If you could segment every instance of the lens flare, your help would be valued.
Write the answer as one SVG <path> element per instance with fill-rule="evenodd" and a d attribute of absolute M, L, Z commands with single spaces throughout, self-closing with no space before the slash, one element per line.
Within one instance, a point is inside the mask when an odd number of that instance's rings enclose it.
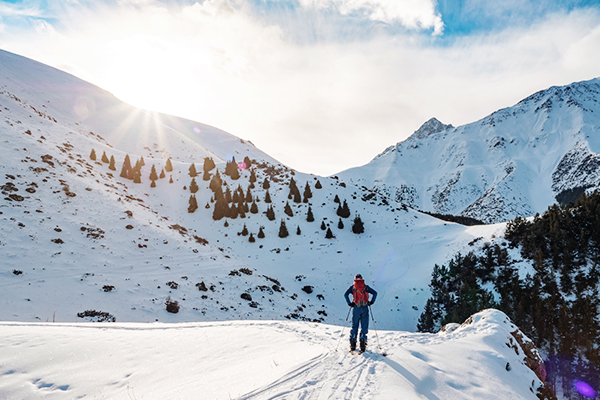
<path fill-rule="evenodd" d="M 246 170 L 247 168 L 247 166 L 245 162 L 242 161 L 237 164 L 238 165 L 238 169 L 242 170 Z"/>
<path fill-rule="evenodd" d="M 596 392 L 590 385 L 585 382 L 581 381 L 576 381 L 575 386 L 576 390 L 582 395 L 589 398 L 595 398 L 596 396 Z"/>
<path fill-rule="evenodd" d="M 234 156 L 230 154 L 227 154 L 226 158 L 227 162 L 232 162 L 234 160 Z"/>
<path fill-rule="evenodd" d="M 198 134 L 202 133 L 201 132 L 200 128 L 196 126 L 193 128 L 193 131 Z"/>

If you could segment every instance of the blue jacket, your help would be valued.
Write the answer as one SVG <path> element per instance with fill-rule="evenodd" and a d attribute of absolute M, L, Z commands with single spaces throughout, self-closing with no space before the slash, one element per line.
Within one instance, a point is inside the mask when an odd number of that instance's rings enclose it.
<path fill-rule="evenodd" d="M 365 289 L 367 293 L 369 293 L 373 296 L 370 300 L 370 302 L 374 303 L 376 299 L 377 295 L 377 292 L 369 286 L 365 284 Z M 348 305 L 351 303 L 349 297 L 353 292 L 353 290 L 354 286 L 352 284 L 346 292 L 345 292 L 344 296 Z"/>

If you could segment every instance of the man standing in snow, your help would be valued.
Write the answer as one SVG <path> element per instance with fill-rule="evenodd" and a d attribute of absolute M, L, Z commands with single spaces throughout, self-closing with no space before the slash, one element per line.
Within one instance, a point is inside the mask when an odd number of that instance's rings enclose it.
<path fill-rule="evenodd" d="M 375 302 L 377 296 L 377 292 L 365 284 L 361 274 L 357 274 L 354 279 L 354 283 L 344 294 L 347 304 L 353 308 L 352 324 L 352 328 L 350 332 L 350 351 L 353 352 L 356 350 L 357 338 L 359 323 L 361 327 L 360 338 L 360 353 L 365 351 L 367 343 L 367 337 L 369 321 L 369 306 Z M 351 293 L 353 297 L 353 301 L 351 303 L 349 297 Z M 369 302 L 369 292 L 373 297 Z"/>

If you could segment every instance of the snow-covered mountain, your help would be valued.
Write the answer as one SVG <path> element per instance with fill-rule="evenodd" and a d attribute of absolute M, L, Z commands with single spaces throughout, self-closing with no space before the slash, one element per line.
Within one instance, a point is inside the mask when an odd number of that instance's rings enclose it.
<path fill-rule="evenodd" d="M 533 399 L 544 378 L 531 363 L 532 346 L 500 312 L 480 313 L 460 328 L 455 325 L 436 335 L 411 333 L 427 299 L 432 268 L 459 251 L 472 249 L 473 243 L 502 242 L 503 224 L 471 227 L 445 222 L 421 213 L 376 192 L 332 178 L 294 172 L 242 139 L 200 123 L 133 108 L 98 88 L 72 76 L 24 58 L 0 50 L 0 134 L 2 161 L 0 168 L 0 321 L 0 335 L 7 339 L 0 344 L 0 398 L 56 398 L 90 396 L 117 398 L 198 398 L 200 392 L 211 398 L 274 398 L 315 398 L 324 393 L 333 398 L 396 398 L 399 392 L 407 398 L 514 398 Z M 346 356 L 348 308 L 342 296 L 358 271 L 380 295 L 372 309 L 376 325 L 381 337 L 370 335 L 370 353 L 361 358 Z M 205 157 L 213 158 L 217 166 L 208 173 L 212 180 L 219 171 L 223 189 L 238 197 L 238 205 L 253 206 L 235 218 L 212 219 L 215 196 L 201 170 Z M 140 184 L 119 175 L 127 154 L 133 163 L 144 158 Z M 240 164 L 239 179 L 225 175 L 227 160 L 249 158 L 251 166 Z M 299 203 L 289 196 L 292 178 L 303 195 Z M 364 233 L 356 234 L 350 230 L 356 215 L 364 222 Z M 439 125 L 434 121 L 419 136 L 435 136 Z M 189 170 L 193 164 L 198 170 L 195 194 Z M 151 185 L 151 168 L 166 174 Z M 337 209 L 349 209 L 350 217 L 339 217 Z M 84 321 L 118 321 L 91 326 Z M 381 357 L 378 345 L 384 346 L 390 357 Z M 283 224 L 290 235 L 278 237 Z M 190 209 L 191 198 L 195 198 L 198 209 Z M 132 324 L 159 321 L 173 324 Z M 271 208 L 276 218 L 266 218 Z M 173 170 L 166 169 L 170 157 Z M 309 209 L 315 221 L 308 221 Z"/>
<path fill-rule="evenodd" d="M 96 87 L 67 74 L 10 53 L 0 52 L 0 93 L 2 160 L 0 167 L 0 244 L 2 300 L 1 320 L 71 322 L 114 317 L 118 321 L 190 321 L 271 318 L 314 320 L 341 324 L 348 310 L 342 295 L 358 271 L 380 294 L 376 313 L 382 328 L 413 330 L 427 298 L 431 269 L 477 238 L 489 238 L 502 231 L 503 226 L 466 227 L 432 218 L 363 188 L 348 185 L 335 178 L 318 177 L 290 170 L 242 139 L 198 123 L 136 109 Z M 213 220 L 214 196 L 202 174 L 203 159 L 208 155 L 214 158 L 225 187 L 233 193 L 239 187 L 256 202 L 258 213 L 246 212 L 244 217 Z M 238 181 L 224 175 L 226 159 L 233 156 L 239 161 L 249 156 L 258 182 L 251 184 L 251 169 L 241 170 Z M 145 162 L 140 185 L 119 176 L 126 154 L 134 164 L 143 155 Z M 189 169 L 193 162 L 198 170 L 196 200 L 199 208 L 193 213 L 188 212 L 191 195 Z M 292 177 L 302 193 L 308 185 L 312 198 L 298 204 L 288 197 Z M 152 188 L 149 176 L 153 165 L 160 174 L 171 156 L 173 169 Z M 338 217 L 335 196 L 348 205 L 350 218 Z M 356 215 L 362 219 L 366 232 L 357 235 L 350 230 Z M 181 306 L 178 313 L 166 312 L 167 298 Z M 283 239 L 277 236 L 284 220 L 290 235 Z M 115 158 L 114 171 L 100 157 Z M 265 213 L 272 206 L 276 219 L 268 220 Z M 288 202 L 293 216 L 283 213 Z M 315 222 L 307 221 L 309 206 Z M 336 238 L 325 238 L 328 227 Z M 263 187 L 265 178 L 271 183 L 268 190 Z M 266 238 L 257 237 L 261 226 Z M 267 190 L 273 203 L 265 202 Z M 97 160 L 89 158 L 93 149 Z"/>
<path fill-rule="evenodd" d="M 406 140 L 388 148 L 365 166 L 353 168 L 337 174 L 344 181 L 370 188 L 417 209 L 443 214 L 463 215 L 490 223 L 510 220 L 518 216 L 527 217 L 544 211 L 558 200 L 568 199 L 568 194 L 590 188 L 600 188 L 600 78 L 559 87 L 552 87 L 534 94 L 511 107 L 500 110 L 476 122 L 455 128 L 432 118 Z"/>

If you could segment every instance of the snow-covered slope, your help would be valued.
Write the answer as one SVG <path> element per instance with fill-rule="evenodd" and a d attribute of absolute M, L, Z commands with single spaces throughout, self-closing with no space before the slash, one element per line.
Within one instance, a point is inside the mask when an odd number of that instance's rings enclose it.
<path fill-rule="evenodd" d="M 299 399 L 536 399 L 535 394 L 542 383 L 532 368 L 540 357 L 528 347 L 529 340 L 499 311 L 486 310 L 475 315 L 464 324 L 434 335 L 402 332 L 379 331 L 380 346 L 388 352 L 387 358 L 373 351 L 353 356 L 346 352 L 347 328 L 337 352 L 336 347 L 343 330 L 340 326 L 293 322 L 220 322 L 181 324 L 90 324 L 0 323 L 0 334 L 4 339 L 0 344 L 0 394 L 7 398 L 38 398 L 53 399 L 76 398 L 145 399 L 272 399 L 276 398 Z"/>
<path fill-rule="evenodd" d="M 0 169 L 0 286 L 2 290 L 0 316 L 1 320 L 70 322 L 113 317 L 118 321 L 161 321 L 168 322 L 246 319 L 298 319 L 342 323 L 348 310 L 342 295 L 358 271 L 380 294 L 374 313 L 384 329 L 413 330 L 427 298 L 431 269 L 479 237 L 489 238 L 502 230 L 502 226 L 467 227 L 434 219 L 363 188 L 345 184 L 339 180 L 298 173 L 278 164 L 253 146 L 223 132 L 188 121 L 157 115 L 163 126 L 174 121 L 187 126 L 200 126 L 200 134 L 178 131 L 173 124 L 162 137 L 156 130 L 143 130 L 138 119 L 135 123 L 110 110 L 129 109 L 129 116 L 145 113 L 120 102 L 108 93 L 75 78 L 26 59 L 2 52 L 0 56 L 3 84 L 0 95 L 2 158 Z M 242 169 L 239 181 L 224 175 L 226 151 L 240 159 L 250 157 L 258 180 L 251 192 L 259 213 L 247 212 L 245 218 L 213 220 L 213 194 L 200 174 L 196 179 L 199 189 L 195 195 L 199 208 L 193 213 L 188 212 L 191 178 L 188 172 L 192 161 L 201 173 L 203 156 L 213 155 L 226 187 L 234 191 L 239 185 L 247 195 L 251 171 Z M 126 153 L 134 163 L 142 155 L 145 159 L 140 185 L 118 175 Z M 95 114 L 85 119 L 73 114 L 73 92 L 84 92 L 95 99 Z M 169 155 L 174 169 L 152 189 L 148 178 L 153 164 L 160 173 Z M 298 204 L 287 198 L 292 177 L 302 193 L 307 183 L 313 197 Z M 348 203 L 350 218 L 337 217 L 335 196 Z M 365 225 L 365 233 L 357 235 L 350 230 L 354 216 L 359 214 Z M 116 172 L 99 159 L 104 152 L 115 159 Z M 166 310 L 167 299 L 180 305 L 178 314 Z M 291 235 L 282 239 L 278 235 L 282 219 Z M 271 204 L 265 203 L 266 191 L 261 184 L 268 178 Z M 326 239 L 320 224 L 331 229 L 336 238 Z M 264 214 L 271 205 L 277 217 L 271 221 Z M 284 205 L 289 202 L 294 216 L 284 214 Z M 245 226 L 256 242 L 240 234 Z M 316 221 L 306 221 L 309 206 Z M 89 155 L 93 148 L 98 158 L 94 162 Z M 266 238 L 256 237 L 262 226 Z M 154 152 L 154 142 L 165 146 Z"/>
<path fill-rule="evenodd" d="M 543 211 L 556 201 L 557 196 L 572 189 L 600 187 L 600 91 L 600 78 L 559 87 L 552 87 L 534 94 L 511 107 L 500 110 L 476 122 L 456 128 L 433 119 L 427 122 L 408 139 L 388 148 L 365 166 L 353 168 L 337 174 L 344 181 L 374 189 L 415 208 L 436 213 L 468 216 L 488 222 L 506 221 L 518 216 L 529 216 Z"/>

